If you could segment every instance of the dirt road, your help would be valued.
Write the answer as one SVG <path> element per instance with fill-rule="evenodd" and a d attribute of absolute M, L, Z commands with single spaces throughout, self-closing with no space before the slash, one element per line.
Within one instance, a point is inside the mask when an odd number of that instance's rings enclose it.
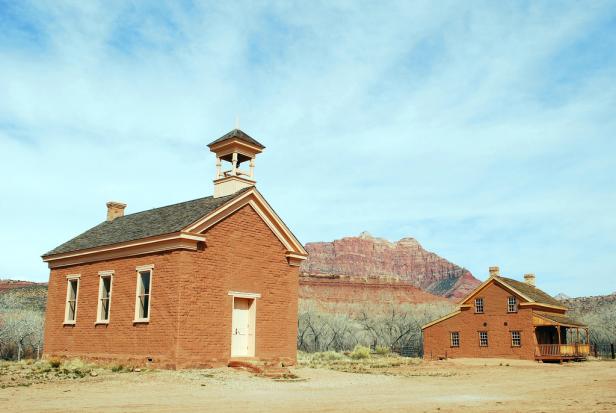
<path fill-rule="evenodd" d="M 0 389 L 0 412 L 213 412 L 222 411 L 237 412 L 345 412 L 417 412 L 429 411 L 452 412 L 616 412 L 616 362 L 592 362 L 551 365 L 501 360 L 457 360 L 426 363 L 381 374 L 364 374 L 337 372 L 325 369 L 299 368 L 294 372 L 306 381 L 279 382 L 228 369 L 188 371 L 160 371 L 104 374 L 84 381 L 68 381 Z"/>

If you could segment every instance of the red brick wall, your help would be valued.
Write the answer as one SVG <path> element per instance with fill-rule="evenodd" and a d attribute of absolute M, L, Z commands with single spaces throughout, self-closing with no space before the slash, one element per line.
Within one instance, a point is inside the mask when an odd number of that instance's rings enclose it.
<path fill-rule="evenodd" d="M 47 357 L 79 357 L 95 359 L 108 359 L 135 364 L 143 364 L 147 357 L 153 357 L 155 366 L 182 367 L 204 365 L 219 365 L 227 362 L 230 356 L 232 296 L 227 295 L 229 291 L 255 292 L 262 294 L 256 306 L 256 357 L 296 360 L 297 306 L 299 267 L 288 266 L 284 247 L 251 207 L 247 206 L 206 231 L 207 247 L 202 251 L 178 251 L 112 260 L 52 270 L 50 276 L 45 332 L 45 353 Z M 150 322 L 146 324 L 133 324 L 135 304 L 136 266 L 154 264 L 151 292 Z M 98 271 L 115 270 L 109 325 L 95 325 L 99 283 Z M 68 274 L 81 274 L 76 326 L 63 326 Z"/>
<path fill-rule="evenodd" d="M 296 356 L 299 267 L 293 267 L 288 264 L 285 256 L 286 250 L 283 246 L 251 207 L 245 206 L 232 216 L 205 232 L 207 247 L 203 252 L 189 254 L 187 258 L 187 278 L 182 281 L 185 285 L 190 285 L 202 294 L 183 294 L 181 301 L 181 327 L 178 346 L 178 357 L 191 365 L 200 361 L 211 361 L 213 365 L 222 360 L 226 362 L 231 350 L 231 317 L 233 300 L 228 291 L 258 293 L 262 296 L 256 300 L 256 323 L 255 356 L 262 359 L 285 358 L 295 361 Z M 181 290 L 189 292 L 189 287 Z"/>
<path fill-rule="evenodd" d="M 186 252 L 171 252 L 139 257 L 119 259 L 52 270 L 49 281 L 45 328 L 45 354 L 49 356 L 85 357 L 105 359 L 110 358 L 127 361 L 134 360 L 144 361 L 146 356 L 151 356 L 162 364 L 173 363 L 173 351 L 175 344 L 175 332 L 177 325 L 177 308 L 173 305 L 177 287 L 175 283 L 175 276 L 180 270 L 178 258 Z M 151 323 L 147 324 L 133 324 L 135 305 L 136 277 L 136 265 L 155 264 L 152 280 Z M 95 325 L 99 283 L 98 271 L 114 270 L 110 316 L 109 325 Z M 75 325 L 63 325 L 68 274 L 81 274 L 77 302 L 77 316 Z"/>
<path fill-rule="evenodd" d="M 484 314 L 475 314 L 474 299 L 472 308 L 464 310 L 459 314 L 427 328 L 423 330 L 424 342 L 424 358 L 451 357 L 495 357 L 525 359 L 534 359 L 535 343 L 533 335 L 532 312 L 531 308 L 519 308 L 518 313 L 507 313 L 507 299 L 511 294 L 497 285 L 491 283 L 476 297 L 484 297 Z M 521 330 L 521 347 L 512 347 L 510 330 Z M 458 331 L 460 335 L 460 347 L 456 348 L 450 346 L 450 334 L 454 331 Z M 479 331 L 488 331 L 489 347 L 479 347 Z"/>

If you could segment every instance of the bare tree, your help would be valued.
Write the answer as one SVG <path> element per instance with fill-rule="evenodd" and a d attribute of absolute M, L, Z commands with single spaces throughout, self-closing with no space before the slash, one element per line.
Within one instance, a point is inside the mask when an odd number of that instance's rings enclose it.
<path fill-rule="evenodd" d="M 382 305 L 372 304 L 367 305 L 362 303 L 339 305 L 330 305 L 309 300 L 302 300 L 299 307 L 298 338 L 298 346 L 300 350 L 311 352 L 332 350 L 339 351 L 351 351 L 357 344 L 392 347 L 399 347 L 411 345 L 417 349 L 421 349 L 421 326 L 451 311 L 453 306 L 446 303 L 405 305 L 389 304 Z"/>
<path fill-rule="evenodd" d="M 8 311 L 3 311 L 0 315 L 1 322 L 0 327 L 0 341 L 3 349 L 8 349 L 12 346 L 17 349 L 17 360 L 19 361 L 24 355 L 25 350 L 29 347 L 33 350 L 32 353 L 36 351 L 40 354 L 40 349 L 42 345 L 43 319 L 42 313 L 30 310 L 12 310 Z"/>

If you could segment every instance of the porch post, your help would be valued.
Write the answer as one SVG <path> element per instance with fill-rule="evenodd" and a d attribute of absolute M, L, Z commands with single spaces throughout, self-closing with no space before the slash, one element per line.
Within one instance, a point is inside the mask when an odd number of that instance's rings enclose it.
<path fill-rule="evenodd" d="M 536 326 L 533 326 L 533 337 L 535 345 L 535 356 L 540 356 L 541 354 L 538 343 L 536 332 Z"/>
<path fill-rule="evenodd" d="M 562 359 L 561 340 L 561 330 L 560 325 L 557 325 L 558 346 L 558 353 L 560 362 L 562 363 Z"/>

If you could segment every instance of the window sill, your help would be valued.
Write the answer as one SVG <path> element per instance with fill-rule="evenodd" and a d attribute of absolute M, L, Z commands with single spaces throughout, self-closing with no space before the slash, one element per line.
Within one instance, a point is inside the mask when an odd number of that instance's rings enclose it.
<path fill-rule="evenodd" d="M 135 319 L 134 321 L 133 319 L 133 324 L 137 324 L 142 323 L 140 324 L 145 324 L 149 323 L 149 319 Z"/>
<path fill-rule="evenodd" d="M 74 321 L 65 321 L 64 320 L 63 325 L 74 325 L 72 326 L 76 325 L 76 322 Z"/>
<path fill-rule="evenodd" d="M 97 321 L 93 324 L 98 325 L 108 325 L 109 323 L 108 319 L 107 321 L 99 321 L 101 320 Z"/>

